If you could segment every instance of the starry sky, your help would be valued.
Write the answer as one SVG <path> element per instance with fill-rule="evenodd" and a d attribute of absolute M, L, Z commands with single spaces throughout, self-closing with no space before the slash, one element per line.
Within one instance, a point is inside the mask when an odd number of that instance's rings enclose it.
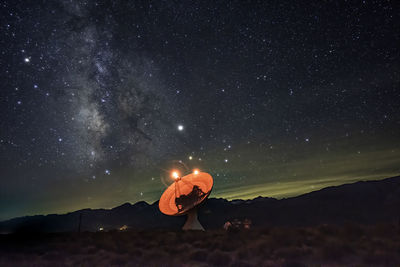
<path fill-rule="evenodd" d="M 394 1 L 124 1 L 41 0 L 35 1 L 10 0 L 1 2 L 0 31 L 0 220 L 22 215 L 58 213 L 84 208 L 110 208 L 126 202 L 146 201 L 152 203 L 159 198 L 165 187 L 161 178 L 181 160 L 189 170 L 196 168 L 209 172 L 214 178 L 214 188 L 211 197 L 238 198 L 249 199 L 259 195 L 280 198 L 298 195 L 328 186 L 363 180 L 378 179 L 400 175 L 400 24 L 399 13 Z"/>

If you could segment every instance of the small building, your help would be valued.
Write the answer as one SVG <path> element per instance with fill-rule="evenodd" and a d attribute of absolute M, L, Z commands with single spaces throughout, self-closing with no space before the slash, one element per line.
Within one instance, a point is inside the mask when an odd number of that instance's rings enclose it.
<path fill-rule="evenodd" d="M 251 228 L 252 221 L 250 219 L 246 218 L 242 220 L 235 218 L 235 219 L 228 221 L 227 220 L 223 226 L 224 230 L 228 231 L 229 230 L 240 230 L 245 229 L 247 230 Z"/>
<path fill-rule="evenodd" d="M 128 226 L 126 225 L 124 225 L 120 227 L 119 230 L 122 231 L 126 231 L 128 228 Z"/>

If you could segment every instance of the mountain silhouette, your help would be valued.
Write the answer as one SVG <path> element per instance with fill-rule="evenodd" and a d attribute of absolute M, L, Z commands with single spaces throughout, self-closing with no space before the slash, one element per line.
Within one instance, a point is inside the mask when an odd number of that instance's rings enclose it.
<path fill-rule="evenodd" d="M 365 181 L 342 185 L 329 187 L 316 191 L 298 196 L 279 200 L 272 198 L 260 197 L 250 200 L 229 200 L 218 198 L 211 198 L 199 207 L 199 220 L 206 229 L 212 229 L 221 228 L 226 221 L 236 219 L 251 219 L 253 227 L 278 226 L 307 226 L 323 224 L 340 224 L 349 223 L 372 224 L 377 223 L 400 222 L 400 176 L 375 181 Z M 78 231 L 79 220 L 81 216 L 81 231 L 97 231 L 101 228 L 105 230 L 119 229 L 122 225 L 127 225 L 129 229 L 180 229 L 185 221 L 185 216 L 167 216 L 161 213 L 158 208 L 158 201 L 152 204 L 141 201 L 134 204 L 127 203 L 111 209 L 85 209 L 61 215 L 54 214 L 20 217 L 0 222 L 0 233 L 27 232 L 73 232 Z"/>

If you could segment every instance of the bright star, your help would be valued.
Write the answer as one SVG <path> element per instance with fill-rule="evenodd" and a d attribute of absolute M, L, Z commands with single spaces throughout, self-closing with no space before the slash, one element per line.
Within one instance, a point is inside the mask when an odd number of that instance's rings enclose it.
<path fill-rule="evenodd" d="M 177 129 L 180 131 L 183 131 L 184 130 L 184 126 L 182 125 L 178 125 Z"/>
<path fill-rule="evenodd" d="M 27 63 L 31 62 L 30 61 L 30 58 L 26 57 L 25 59 L 24 57 L 24 62 Z"/>

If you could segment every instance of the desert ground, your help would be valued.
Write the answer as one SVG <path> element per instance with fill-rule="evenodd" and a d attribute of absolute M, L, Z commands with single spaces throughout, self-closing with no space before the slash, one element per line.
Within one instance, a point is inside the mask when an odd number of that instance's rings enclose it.
<path fill-rule="evenodd" d="M 386 224 L 364 226 L 352 224 L 347 224 L 342 226 L 322 225 L 314 227 L 273 227 L 254 229 L 242 229 L 202 231 L 167 231 L 163 230 L 143 231 L 126 230 L 122 231 L 42 234 L 12 234 L 0 236 L 0 266 L 288 266 L 400 266 L 400 230 L 398 225 Z"/>

